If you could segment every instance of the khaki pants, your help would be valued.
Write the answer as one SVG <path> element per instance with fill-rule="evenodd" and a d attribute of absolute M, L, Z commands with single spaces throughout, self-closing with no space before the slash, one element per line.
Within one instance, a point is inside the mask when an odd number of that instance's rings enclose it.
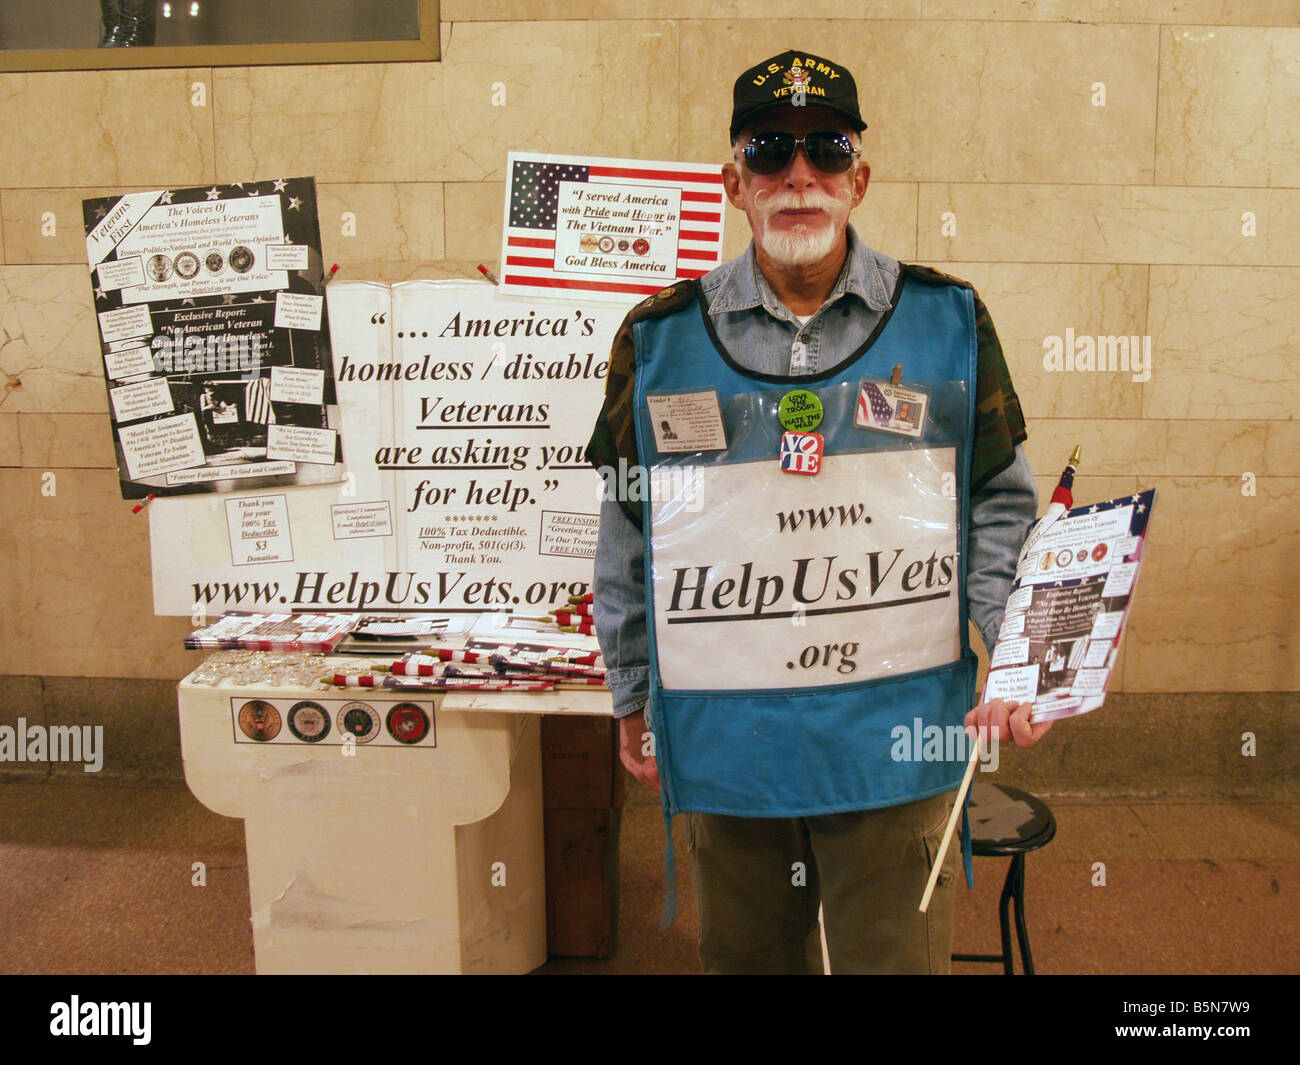
<path fill-rule="evenodd" d="M 817 914 L 822 903 L 831 973 L 947 973 L 950 966 L 955 880 L 960 864 L 960 833 L 955 833 L 927 914 L 918 908 L 951 807 L 952 793 L 887 808 L 803 818 L 749 818 L 689 813 L 688 835 L 700 915 L 700 955 L 705 972 L 723 974 L 795 974 L 823 972 Z"/>

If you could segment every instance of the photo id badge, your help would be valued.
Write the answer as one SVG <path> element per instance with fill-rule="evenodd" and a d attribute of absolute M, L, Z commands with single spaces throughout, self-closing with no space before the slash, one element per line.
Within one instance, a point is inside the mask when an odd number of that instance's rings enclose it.
<path fill-rule="evenodd" d="M 881 381 L 866 380 L 861 383 L 855 415 L 855 426 L 917 438 L 924 432 L 929 398 L 927 392 Z"/>
<path fill-rule="evenodd" d="M 723 450 L 727 446 L 716 390 L 699 392 L 647 395 L 646 400 L 656 448 L 661 453 L 667 453 Z"/>

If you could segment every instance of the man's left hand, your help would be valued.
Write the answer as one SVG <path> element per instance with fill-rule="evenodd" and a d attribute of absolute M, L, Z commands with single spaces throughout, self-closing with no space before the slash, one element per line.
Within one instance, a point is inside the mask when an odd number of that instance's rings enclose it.
<path fill-rule="evenodd" d="M 964 723 L 969 733 L 972 728 L 978 730 L 978 735 L 987 737 L 989 741 L 1013 738 L 1018 746 L 1027 747 L 1037 742 L 1051 727 L 1052 721 L 1045 721 L 1031 724 L 1029 718 L 1032 707 L 1029 703 L 1008 702 L 998 698 L 976 706 L 966 715 Z"/>

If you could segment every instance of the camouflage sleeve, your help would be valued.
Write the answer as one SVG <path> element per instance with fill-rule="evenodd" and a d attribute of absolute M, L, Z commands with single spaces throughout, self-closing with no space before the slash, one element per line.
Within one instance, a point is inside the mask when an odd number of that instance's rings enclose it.
<path fill-rule="evenodd" d="M 613 341 L 608 369 L 604 402 L 585 452 L 587 461 L 608 479 L 616 475 L 620 457 L 625 461 L 625 468 L 630 470 L 639 464 L 633 416 L 633 401 L 635 378 L 635 355 L 632 316 L 630 312 L 620 326 Z M 638 529 L 642 526 L 641 501 L 619 498 L 620 507 Z M 618 493 L 622 497 L 628 493 Z"/>
<path fill-rule="evenodd" d="M 1000 343 L 986 307 L 977 295 L 974 299 L 977 341 L 976 419 L 972 467 L 971 493 L 975 492 L 991 478 L 1009 467 L 1015 459 L 1015 446 L 1027 439 L 1026 426 L 1018 397 L 1015 391 Z"/>

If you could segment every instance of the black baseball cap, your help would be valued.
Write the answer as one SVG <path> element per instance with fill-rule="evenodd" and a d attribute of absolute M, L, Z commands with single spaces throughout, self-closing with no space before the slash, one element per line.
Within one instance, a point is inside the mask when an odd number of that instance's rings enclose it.
<path fill-rule="evenodd" d="M 860 114 L 855 81 L 847 69 L 824 58 L 800 51 L 790 50 L 758 64 L 740 75 L 733 88 L 733 110 L 729 136 L 734 139 L 739 130 L 761 114 L 779 107 L 794 106 L 796 100 L 802 101 L 800 105 L 823 107 L 845 117 L 859 133 L 867 127 Z"/>

